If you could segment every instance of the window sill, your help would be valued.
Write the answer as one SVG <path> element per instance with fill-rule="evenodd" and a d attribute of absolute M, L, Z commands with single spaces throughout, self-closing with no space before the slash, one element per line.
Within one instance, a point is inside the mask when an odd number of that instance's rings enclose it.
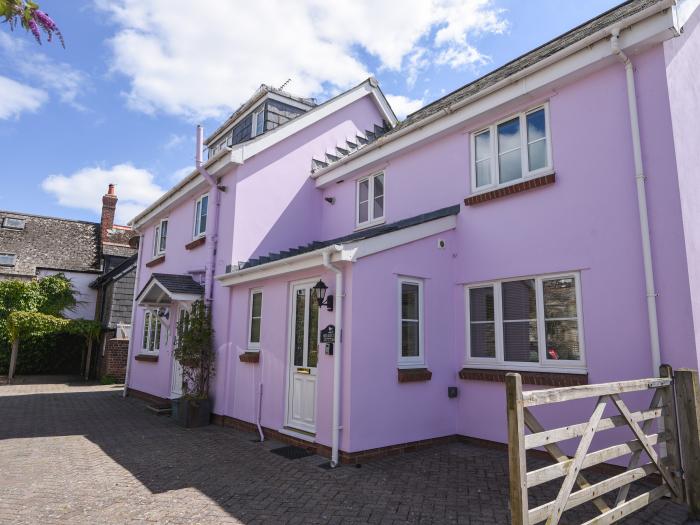
<path fill-rule="evenodd" d="M 147 354 L 141 353 L 143 354 L 137 354 L 134 359 L 138 361 L 152 362 L 156 362 L 159 360 L 159 356 L 156 354 Z"/>
<path fill-rule="evenodd" d="M 579 373 L 575 374 L 569 373 L 543 371 L 541 372 L 510 370 L 470 368 L 463 368 L 459 373 L 460 379 L 493 382 L 505 382 L 506 375 L 511 372 L 515 372 L 521 375 L 523 384 L 559 387 L 567 387 L 588 384 L 588 373 Z"/>
<path fill-rule="evenodd" d="M 259 351 L 247 351 L 239 354 L 239 358 L 240 362 L 251 363 L 259 363 L 260 355 Z"/>
<path fill-rule="evenodd" d="M 464 205 L 469 206 L 486 202 L 499 198 L 548 185 L 555 182 L 555 173 L 551 172 L 531 178 L 525 179 L 520 182 L 506 186 L 498 187 L 494 189 L 473 194 L 464 199 Z"/>
<path fill-rule="evenodd" d="M 164 254 L 159 256 L 152 259 L 145 264 L 146 267 L 153 267 L 158 265 L 164 262 L 165 260 L 165 256 Z"/>
<path fill-rule="evenodd" d="M 206 236 L 204 236 L 204 235 L 197 238 L 185 245 L 185 249 L 187 250 L 191 250 L 196 248 L 206 243 Z"/>
<path fill-rule="evenodd" d="M 426 368 L 408 368 L 404 369 L 401 368 L 397 369 L 398 373 L 398 382 L 401 383 L 412 382 L 427 381 L 431 380 L 432 376 L 432 372 Z"/>

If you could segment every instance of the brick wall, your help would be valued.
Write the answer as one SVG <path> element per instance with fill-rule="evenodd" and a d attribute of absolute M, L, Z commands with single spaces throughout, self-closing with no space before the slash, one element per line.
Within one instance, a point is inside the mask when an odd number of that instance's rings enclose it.
<path fill-rule="evenodd" d="M 109 375 L 115 378 L 120 383 L 124 382 L 126 369 L 129 340 L 125 339 L 118 339 L 112 338 L 113 333 L 108 333 L 104 348 L 104 354 L 101 359 L 100 374 L 102 376 Z"/>

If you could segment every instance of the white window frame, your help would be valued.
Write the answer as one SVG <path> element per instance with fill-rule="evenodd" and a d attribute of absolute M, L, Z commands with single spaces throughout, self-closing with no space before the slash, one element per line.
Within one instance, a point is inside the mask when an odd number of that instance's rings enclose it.
<path fill-rule="evenodd" d="M 250 290 L 249 295 L 248 324 L 248 349 L 252 351 L 259 351 L 261 347 L 262 331 L 262 310 L 264 297 L 262 288 L 255 288 Z M 252 333 L 253 309 L 253 299 L 256 294 L 260 294 L 261 298 L 261 309 L 259 318 L 260 320 L 260 328 L 259 341 L 255 342 L 251 341 Z"/>
<path fill-rule="evenodd" d="M 25 229 L 26 225 L 26 219 L 14 217 L 4 217 L 2 221 L 2 227 L 6 229 L 16 230 L 20 231 Z M 8 223 L 8 221 L 17 221 L 21 222 L 21 226 L 13 226 Z"/>
<path fill-rule="evenodd" d="M 387 178 L 384 171 L 380 171 L 364 177 L 357 179 L 355 186 L 356 197 L 355 204 L 355 213 L 356 217 L 355 222 L 356 229 L 360 229 L 384 223 L 386 219 L 387 191 L 386 182 Z M 383 214 L 379 217 L 374 217 L 374 179 L 381 175 L 383 179 Z M 368 220 L 360 223 L 360 184 L 368 180 Z"/>
<path fill-rule="evenodd" d="M 200 232 L 201 212 L 201 202 L 207 197 L 207 225 L 209 221 L 209 213 L 210 209 L 209 202 L 209 196 L 207 192 L 198 198 L 195 202 L 194 209 L 193 239 L 197 239 L 206 235 L 206 225 L 204 230 Z M 198 211 L 198 205 L 199 207 L 199 214 Z"/>
<path fill-rule="evenodd" d="M 154 229 L 153 256 L 156 257 L 165 254 L 167 246 L 167 231 L 168 217 L 158 222 Z M 161 240 L 163 228 L 163 224 L 166 224 L 166 230 L 165 241 L 166 247 L 161 247 Z"/>
<path fill-rule="evenodd" d="M 399 276 L 397 290 L 397 317 L 398 321 L 397 326 L 397 336 L 398 346 L 397 350 L 398 368 L 405 369 L 425 367 L 425 356 L 424 347 L 425 335 L 424 328 L 425 324 L 424 313 L 424 280 L 415 277 Z M 418 286 L 418 325 L 419 335 L 418 339 L 419 351 L 419 355 L 407 357 L 402 355 L 402 323 L 404 320 L 402 317 L 402 288 L 403 284 L 410 284 Z"/>
<path fill-rule="evenodd" d="M 255 137 L 264 133 L 265 122 L 263 119 L 263 130 L 259 133 L 257 133 L 257 120 L 259 115 L 262 114 L 264 115 L 265 110 L 265 106 L 263 103 L 263 107 L 258 111 L 254 111 L 252 114 L 251 133 L 251 138 L 255 138 Z"/>
<path fill-rule="evenodd" d="M 10 257 L 12 260 L 11 264 L 0 263 L 0 267 L 4 267 L 8 268 L 15 267 L 17 258 L 16 254 L 10 253 L 0 253 L 1 257 L 2 256 Z"/>
<path fill-rule="evenodd" d="M 470 134 L 471 176 L 471 194 L 476 194 L 520 183 L 531 178 L 548 174 L 553 172 L 553 165 L 552 160 L 549 103 L 545 102 L 529 109 L 503 118 L 488 126 L 480 128 Z M 497 131 L 499 125 L 514 119 L 519 118 L 520 131 L 521 177 L 504 183 L 499 183 L 498 150 L 498 142 Z M 527 128 L 526 119 L 528 115 L 544 108 L 545 116 L 546 152 L 547 158 L 546 166 L 533 171 L 529 171 Z M 477 186 L 476 171 L 476 136 L 486 131 L 490 131 L 490 166 L 491 184 L 481 186 Z"/>
<path fill-rule="evenodd" d="M 464 290 L 465 310 L 465 343 L 466 349 L 465 366 L 469 368 L 500 369 L 519 371 L 524 371 L 568 373 L 582 373 L 587 370 L 585 349 L 580 277 L 580 272 L 566 272 L 568 273 L 549 274 L 503 279 L 466 285 Z M 502 283 L 525 280 L 535 280 L 539 363 L 528 363 L 509 361 L 504 360 L 503 328 Z M 546 358 L 546 338 L 542 281 L 573 277 L 575 284 L 577 317 L 580 355 L 580 360 L 554 360 Z M 494 290 L 494 311 L 496 350 L 496 356 L 492 358 L 471 356 L 471 328 L 469 290 L 492 286 Z"/>
<path fill-rule="evenodd" d="M 141 354 L 158 355 L 160 348 L 163 329 L 163 325 L 158 315 L 158 310 L 149 308 L 145 310 L 143 318 L 143 323 L 141 335 L 141 347 L 140 352 Z M 155 316 L 156 322 L 161 325 L 159 330 L 155 328 L 151 332 L 150 325 L 150 318 Z M 154 350 L 149 350 L 151 340 L 155 335 L 157 332 L 159 336 L 158 340 L 154 344 Z M 144 338 L 146 339 L 144 348 Z"/>

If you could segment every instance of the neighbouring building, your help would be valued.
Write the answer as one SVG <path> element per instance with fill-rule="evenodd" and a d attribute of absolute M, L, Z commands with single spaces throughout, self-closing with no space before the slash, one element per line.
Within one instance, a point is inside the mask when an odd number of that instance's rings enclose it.
<path fill-rule="evenodd" d="M 130 223 L 140 236 L 135 303 L 127 382 L 130 393 L 160 398 L 179 397 L 182 383 L 179 365 L 172 357 L 173 327 L 180 312 L 199 297 L 211 304 L 218 356 L 217 371 L 211 392 L 217 421 L 251 429 L 258 421 L 266 432 L 332 454 L 334 460 L 358 460 L 456 435 L 501 442 L 506 440 L 504 375 L 519 370 L 526 384 L 562 386 L 655 376 L 661 363 L 698 369 L 700 344 L 700 152 L 696 120 L 700 112 L 700 17 L 696 1 L 634 0 L 614 8 L 438 100 L 398 122 L 373 78 L 319 105 L 282 92 L 262 89 L 207 140 L 209 159 Z M 271 99 L 301 110 L 289 120 L 269 129 L 258 111 Z M 554 410 L 547 423 L 577 418 Z"/>

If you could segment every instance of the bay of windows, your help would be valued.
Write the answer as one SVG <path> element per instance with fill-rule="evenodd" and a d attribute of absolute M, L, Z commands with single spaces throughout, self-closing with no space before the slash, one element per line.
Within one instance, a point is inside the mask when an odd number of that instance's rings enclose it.
<path fill-rule="evenodd" d="M 356 225 L 361 227 L 379 223 L 384 220 L 384 173 L 379 173 L 368 177 L 358 180 L 357 185 L 357 202 Z"/>
<path fill-rule="evenodd" d="M 551 170 L 550 145 L 548 118 L 548 107 L 545 105 L 516 115 L 472 134 L 472 189 L 476 191 L 514 183 L 519 180 L 540 174 Z"/>
<path fill-rule="evenodd" d="M 583 351 L 580 305 L 580 289 L 578 273 L 558 276 L 546 276 L 496 282 L 467 287 L 467 360 L 469 364 L 508 368 L 559 367 L 580 368 L 585 366 Z"/>

